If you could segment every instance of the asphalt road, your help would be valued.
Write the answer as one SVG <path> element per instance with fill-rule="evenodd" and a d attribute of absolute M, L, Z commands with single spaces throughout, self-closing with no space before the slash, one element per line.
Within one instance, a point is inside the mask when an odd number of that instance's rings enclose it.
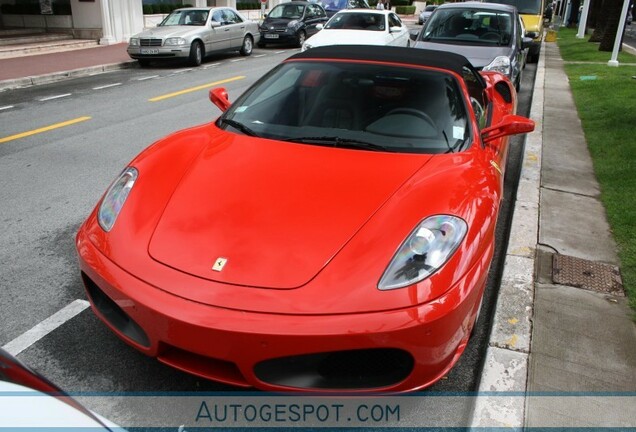
<path fill-rule="evenodd" d="M 173 131 L 213 120 L 221 113 L 207 98 L 208 88 L 225 85 L 232 101 L 264 73 L 296 50 L 287 48 L 255 49 L 251 57 L 222 56 L 210 59 L 200 68 L 194 69 L 173 65 L 158 65 L 145 69 L 131 69 L 46 85 L 4 92 L 1 105 L 14 107 L 0 111 L 1 138 L 54 125 L 59 127 L 0 143 L 0 221 L 2 225 L 0 239 L 0 345 L 4 345 L 76 300 L 86 298 L 80 279 L 74 251 L 74 234 L 110 183 L 134 156 L 149 144 Z M 89 310 L 85 310 L 20 353 L 18 357 L 66 390 L 73 392 L 99 392 L 234 391 L 238 389 L 199 379 L 172 369 L 144 356 L 121 342 Z M 490 319 L 497 293 L 523 151 L 523 138 L 514 138 L 510 149 L 504 201 L 497 232 L 498 242 L 482 312 L 475 334 L 461 360 L 445 379 L 426 391 L 431 392 L 470 392 L 476 389 L 490 326 Z M 536 65 L 526 66 L 519 99 L 518 113 L 528 115 Z M 89 406 L 107 417 L 122 422 L 135 416 L 118 404 Z M 459 419 L 469 416 L 470 406 L 463 402 L 434 414 Z M 67 121 L 76 121 L 70 125 L 59 126 Z"/>

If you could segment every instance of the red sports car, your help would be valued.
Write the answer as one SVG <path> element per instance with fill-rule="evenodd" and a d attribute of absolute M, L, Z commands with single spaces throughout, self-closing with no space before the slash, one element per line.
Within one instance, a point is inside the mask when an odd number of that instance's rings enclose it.
<path fill-rule="evenodd" d="M 121 172 L 81 228 L 76 241 L 82 276 L 94 312 L 126 343 L 168 365 L 205 378 L 239 386 L 282 391 L 411 391 L 431 385 L 449 370 L 464 350 L 475 322 L 493 254 L 495 226 L 501 198 L 509 135 L 532 131 L 534 122 L 515 115 L 516 92 L 507 78 L 496 72 L 477 72 L 464 57 L 455 54 L 390 47 L 338 46 L 313 49 L 293 56 L 278 65 L 231 104 L 224 89 L 212 89 L 209 97 L 224 112 L 216 121 L 172 134 L 146 149 Z"/>

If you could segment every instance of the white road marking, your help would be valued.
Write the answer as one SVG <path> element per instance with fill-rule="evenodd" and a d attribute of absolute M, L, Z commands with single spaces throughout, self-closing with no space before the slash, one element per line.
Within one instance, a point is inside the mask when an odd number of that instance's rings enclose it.
<path fill-rule="evenodd" d="M 0 111 L 3 110 L 11 109 L 15 107 L 13 105 L 9 105 L 7 106 L 0 107 Z"/>
<path fill-rule="evenodd" d="M 273 54 L 279 54 L 284 53 L 287 51 L 277 51 Z"/>
<path fill-rule="evenodd" d="M 68 94 L 63 94 L 52 96 L 45 98 L 39 99 L 39 101 L 47 101 L 60 98 L 71 96 L 71 93 L 66 93 Z"/>
<path fill-rule="evenodd" d="M 149 76 L 138 78 L 136 79 L 139 81 L 140 81 L 156 78 L 160 76 L 158 75 L 151 75 L 153 76 Z"/>
<path fill-rule="evenodd" d="M 109 84 L 101 86 L 95 87 L 94 86 L 93 90 L 98 90 L 113 87 L 121 85 L 123 83 L 112 83 L 114 84 Z"/>
<path fill-rule="evenodd" d="M 266 54 L 261 54 L 257 55 L 255 55 L 252 57 L 258 58 L 266 56 Z"/>
<path fill-rule="evenodd" d="M 193 70 L 192 68 L 188 68 L 188 69 L 177 70 L 172 72 L 171 75 L 175 75 L 191 71 Z"/>
<path fill-rule="evenodd" d="M 203 68 L 207 69 L 208 68 L 217 66 L 221 64 L 222 63 L 215 63 L 207 65 Z"/>
<path fill-rule="evenodd" d="M 230 60 L 230 62 L 236 62 L 243 61 L 246 59 L 244 58 L 240 58 L 236 59 Z"/>
<path fill-rule="evenodd" d="M 37 324 L 29 330 L 3 346 L 2 348 L 14 356 L 18 355 L 42 338 L 89 307 L 89 302 L 85 300 L 77 299 L 56 313 Z"/>

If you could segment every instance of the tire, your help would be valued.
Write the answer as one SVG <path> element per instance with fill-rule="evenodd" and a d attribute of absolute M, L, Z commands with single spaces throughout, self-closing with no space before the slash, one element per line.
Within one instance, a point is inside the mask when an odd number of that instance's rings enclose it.
<path fill-rule="evenodd" d="M 251 55 L 253 48 L 253 40 L 251 36 L 250 35 L 246 35 L 243 41 L 243 43 L 240 50 L 240 54 L 244 56 L 248 56 Z"/>
<path fill-rule="evenodd" d="M 306 39 L 306 33 L 302 30 L 298 33 L 297 37 L 296 46 L 298 47 L 302 47 Z"/>
<path fill-rule="evenodd" d="M 540 50 L 541 49 L 537 49 L 536 52 L 532 50 L 528 52 L 527 58 L 527 62 L 530 63 L 537 63 L 539 58 Z"/>
<path fill-rule="evenodd" d="M 150 60 L 148 59 L 137 59 L 138 63 L 142 68 L 147 67 L 150 65 Z"/>
<path fill-rule="evenodd" d="M 199 41 L 194 41 L 191 46 L 189 57 L 189 63 L 193 66 L 200 66 L 202 62 L 203 58 L 203 50 L 202 45 Z"/>

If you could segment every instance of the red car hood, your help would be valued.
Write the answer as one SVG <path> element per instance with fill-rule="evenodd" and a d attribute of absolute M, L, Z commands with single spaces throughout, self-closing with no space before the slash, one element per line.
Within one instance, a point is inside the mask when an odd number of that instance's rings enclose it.
<path fill-rule="evenodd" d="M 322 147 L 257 139 L 227 133 L 226 139 L 209 145 L 187 170 L 168 203 L 150 241 L 149 252 L 153 259 L 186 273 L 217 282 L 264 288 L 289 289 L 302 286 L 316 276 L 395 191 L 432 157 Z M 212 268 L 220 258 L 227 260 L 221 270 Z"/>

